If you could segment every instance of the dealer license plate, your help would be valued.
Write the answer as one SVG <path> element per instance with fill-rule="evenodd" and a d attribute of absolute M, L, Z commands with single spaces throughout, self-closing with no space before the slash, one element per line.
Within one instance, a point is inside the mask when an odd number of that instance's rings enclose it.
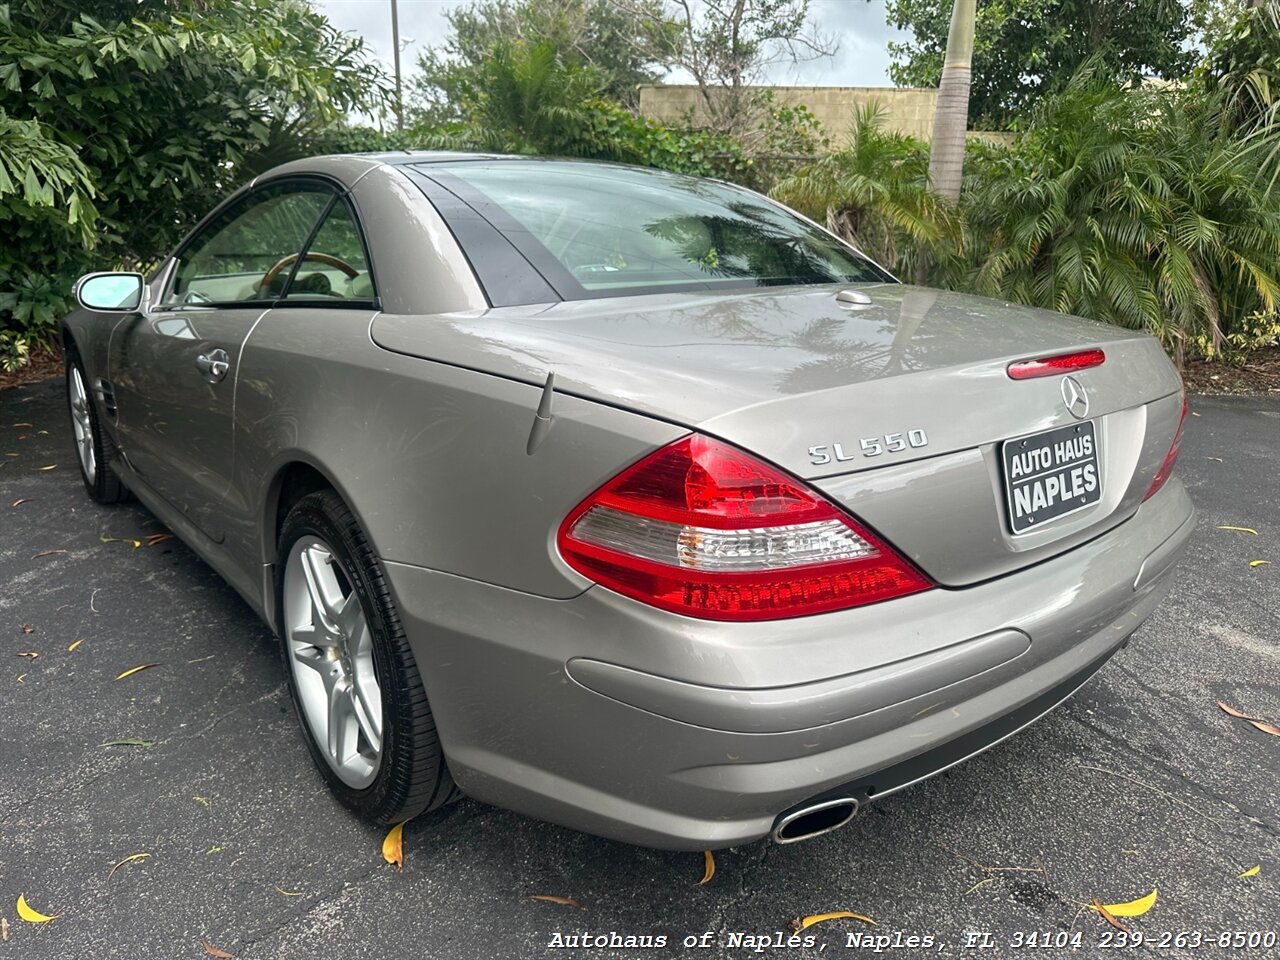
<path fill-rule="evenodd" d="M 1020 438 L 1002 443 L 1003 477 L 1012 532 L 1018 534 L 1039 528 L 1048 522 L 1100 501 L 1102 485 L 1094 422 L 1088 421 Z"/>

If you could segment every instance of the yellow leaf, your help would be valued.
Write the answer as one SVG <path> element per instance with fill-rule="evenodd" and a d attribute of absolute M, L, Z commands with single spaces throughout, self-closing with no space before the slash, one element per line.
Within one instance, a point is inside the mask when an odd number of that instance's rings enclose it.
<path fill-rule="evenodd" d="M 872 925 L 876 925 L 875 921 L 867 916 L 847 911 L 837 911 L 806 916 L 802 919 L 798 918 L 792 921 L 792 929 L 797 933 L 816 924 L 838 919 L 854 919 Z"/>
<path fill-rule="evenodd" d="M 1237 878 L 1246 878 L 1255 876 L 1260 873 L 1260 865 L 1256 865 L 1239 874 Z"/>
<path fill-rule="evenodd" d="M 1264 565 L 1269 565 L 1271 561 L 1263 559 L 1256 560 L 1249 561 L 1249 566 L 1252 568 L 1258 567 Z"/>
<path fill-rule="evenodd" d="M 705 866 L 703 878 L 699 881 L 699 885 L 705 885 L 713 878 L 716 868 L 714 857 L 711 851 L 708 850 L 704 852 L 704 860 Z"/>
<path fill-rule="evenodd" d="M 528 899 L 553 903 L 559 905 L 572 907 L 585 910 L 585 907 L 578 901 L 572 898 L 552 895 L 530 895 Z"/>
<path fill-rule="evenodd" d="M 1132 901 L 1121 903 L 1104 905 L 1098 904 L 1101 909 L 1114 916 L 1131 917 L 1141 916 L 1150 910 L 1157 901 L 1158 889 L 1153 889 L 1148 895 Z"/>
<path fill-rule="evenodd" d="M 100 535 L 100 542 L 105 543 L 112 543 L 116 542 L 131 543 L 136 550 L 142 546 L 142 541 L 134 538 L 123 538 L 109 537 L 104 535 Z"/>
<path fill-rule="evenodd" d="M 151 857 L 150 853 L 144 852 L 134 854 L 126 857 L 115 864 L 108 875 L 109 880 L 120 867 L 127 863 L 144 860 Z"/>
<path fill-rule="evenodd" d="M 1258 537 L 1258 533 L 1254 528 L 1228 525 L 1219 525 L 1217 529 L 1247 533 Z"/>
<path fill-rule="evenodd" d="M 390 864 L 395 864 L 402 872 L 404 864 L 403 843 L 403 835 L 404 821 L 393 826 L 383 841 L 382 852 L 385 861 Z"/>
<path fill-rule="evenodd" d="M 127 670 L 118 675 L 115 679 L 118 681 L 144 670 L 158 666 L 158 663 L 148 663 Z"/>
<path fill-rule="evenodd" d="M 24 652 L 18 652 L 17 654 L 18 656 L 27 658 L 33 661 L 39 657 L 39 653 L 34 651 L 26 651 Z"/>
<path fill-rule="evenodd" d="M 83 639 L 80 639 L 75 641 L 67 647 L 68 652 L 73 652 L 84 642 Z"/>
<path fill-rule="evenodd" d="M 58 918 L 61 914 L 51 915 L 47 915 L 37 912 L 28 905 L 25 899 L 25 895 L 19 895 L 16 906 L 18 916 L 25 921 L 32 923 L 45 923 Z"/>

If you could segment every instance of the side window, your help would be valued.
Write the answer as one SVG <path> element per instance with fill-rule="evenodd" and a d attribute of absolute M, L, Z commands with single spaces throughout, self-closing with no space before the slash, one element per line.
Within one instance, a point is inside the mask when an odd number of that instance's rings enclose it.
<path fill-rule="evenodd" d="M 309 299 L 372 300 L 376 294 L 357 223 L 347 202 L 339 199 L 332 207 L 305 253 L 285 295 L 285 299 Z"/>
<path fill-rule="evenodd" d="M 274 299 L 280 296 L 296 259 L 319 216 L 334 195 L 332 190 L 319 183 L 294 182 L 271 186 L 251 194 L 222 213 L 188 244 L 180 255 L 173 287 L 166 299 L 167 304 L 220 303 Z"/>

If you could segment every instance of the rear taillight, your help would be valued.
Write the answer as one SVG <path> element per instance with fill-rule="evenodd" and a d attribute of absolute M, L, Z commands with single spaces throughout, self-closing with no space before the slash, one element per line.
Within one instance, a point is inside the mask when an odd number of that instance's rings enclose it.
<path fill-rule="evenodd" d="M 1009 364 L 1007 371 L 1009 377 L 1016 380 L 1021 380 L 1069 373 L 1098 366 L 1105 362 L 1105 352 L 1099 348 L 1029 360 L 1019 361 Z"/>
<path fill-rule="evenodd" d="M 563 521 L 558 534 L 558 549 L 572 568 L 602 585 L 641 602 L 694 617 L 719 620 L 766 620 L 800 616 L 872 603 L 930 588 L 932 582 L 890 547 L 825 498 L 778 470 L 735 448 L 703 436 L 692 435 L 668 445 L 628 468 L 585 500 Z"/>
<path fill-rule="evenodd" d="M 1179 454 L 1184 432 L 1184 426 L 1188 411 L 1188 400 L 1184 391 L 1181 415 L 1175 436 L 1161 466 L 1144 496 L 1144 502 L 1156 494 L 1164 485 L 1171 475 Z"/>

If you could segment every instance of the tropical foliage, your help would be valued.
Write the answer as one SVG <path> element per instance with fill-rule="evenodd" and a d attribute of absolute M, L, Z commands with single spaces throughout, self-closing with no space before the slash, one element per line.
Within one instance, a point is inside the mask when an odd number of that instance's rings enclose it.
<path fill-rule="evenodd" d="M 66 310 L 71 280 L 87 267 L 126 264 L 144 267 L 174 243 L 228 187 L 282 159 L 309 151 L 308 139 L 351 109 L 375 107 L 384 90 L 379 73 L 365 58 L 361 41 L 338 32 L 303 2 L 264 0 L 217 4 L 194 0 L 108 0 L 88 5 L 70 0 L 19 0 L 0 6 L 0 226 L 7 240 L 0 248 L 0 320 L 7 329 L 38 340 L 48 336 L 50 317 Z"/>

